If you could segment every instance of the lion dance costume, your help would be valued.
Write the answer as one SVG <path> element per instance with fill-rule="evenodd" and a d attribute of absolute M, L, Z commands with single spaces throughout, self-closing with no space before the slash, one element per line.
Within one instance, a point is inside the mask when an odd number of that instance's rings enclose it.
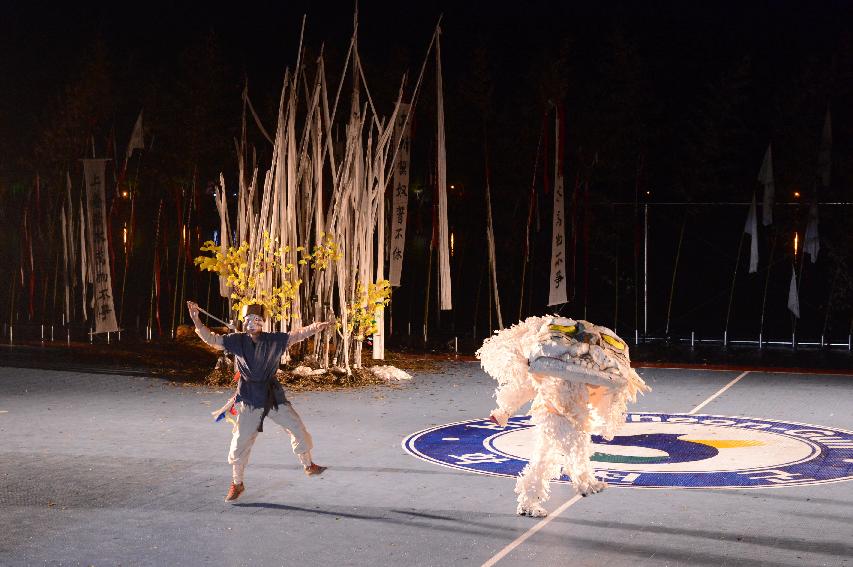
<path fill-rule="evenodd" d="M 476 353 L 484 370 L 499 382 L 495 394 L 497 406 L 491 418 L 503 427 L 519 407 L 532 400 L 530 415 L 536 430 L 532 458 L 517 479 L 518 515 L 544 516 L 548 513 L 542 506 L 549 498 L 550 480 L 566 473 L 579 493 L 584 496 L 602 491 L 607 485 L 595 477 L 591 464 L 592 448 L 591 434 L 598 434 L 610 441 L 625 418 L 627 401 L 636 402 L 637 394 L 651 390 L 631 367 L 628 345 L 609 329 L 588 322 L 553 316 L 549 317 L 531 317 L 490 337 Z"/>

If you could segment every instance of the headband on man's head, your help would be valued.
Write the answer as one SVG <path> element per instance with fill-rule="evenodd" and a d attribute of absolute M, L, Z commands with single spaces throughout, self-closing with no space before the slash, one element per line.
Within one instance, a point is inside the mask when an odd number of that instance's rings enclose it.
<path fill-rule="evenodd" d="M 255 315 L 265 320 L 268 318 L 267 310 L 263 305 L 257 304 L 247 304 L 242 307 L 240 311 L 240 318 L 241 320 L 245 319 L 248 315 Z"/>

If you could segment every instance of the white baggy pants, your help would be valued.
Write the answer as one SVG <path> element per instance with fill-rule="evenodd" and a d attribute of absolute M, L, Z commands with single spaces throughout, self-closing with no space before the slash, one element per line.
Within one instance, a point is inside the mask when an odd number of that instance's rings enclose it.
<path fill-rule="evenodd" d="M 259 432 L 257 430 L 264 408 L 253 408 L 240 401 L 235 407 L 238 411 L 237 421 L 233 428 L 233 433 L 227 461 L 233 466 L 233 483 L 240 484 L 243 480 L 243 473 L 248 462 L 251 450 Z M 311 437 L 300 417 L 289 402 L 285 402 L 269 412 L 265 421 L 270 420 L 287 430 L 290 435 L 292 449 L 304 466 L 309 466 L 311 462 L 310 451 L 313 447 L 313 442 Z"/>

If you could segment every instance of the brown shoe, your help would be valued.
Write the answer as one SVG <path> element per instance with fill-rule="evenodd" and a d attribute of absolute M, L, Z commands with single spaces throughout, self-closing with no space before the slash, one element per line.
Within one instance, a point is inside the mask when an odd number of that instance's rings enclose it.
<path fill-rule="evenodd" d="M 241 481 L 240 485 L 232 483 L 230 486 L 229 491 L 225 498 L 225 502 L 232 501 L 238 499 L 240 495 L 244 492 L 245 488 L 244 484 Z"/>
<path fill-rule="evenodd" d="M 309 476 L 320 475 L 325 471 L 327 467 L 321 466 L 313 463 L 309 466 L 304 468 L 305 474 Z"/>

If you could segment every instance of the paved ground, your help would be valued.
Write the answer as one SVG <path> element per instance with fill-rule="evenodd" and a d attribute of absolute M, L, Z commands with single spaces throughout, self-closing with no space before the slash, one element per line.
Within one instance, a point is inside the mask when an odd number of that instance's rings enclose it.
<path fill-rule="evenodd" d="M 209 412 L 227 397 L 222 391 L 175 386 L 147 377 L 0 367 L 0 565 L 483 565 L 532 528 L 542 528 L 501 557 L 497 565 L 660 566 L 693 565 L 853 566 L 853 482 L 753 490 L 646 490 L 616 487 L 573 504 L 546 524 L 514 515 L 514 480 L 446 468 L 414 458 L 401 448 L 401 441 L 412 433 L 436 425 L 489 415 L 493 382 L 472 362 L 449 364 L 445 373 L 421 375 L 398 388 L 295 394 L 290 397 L 316 439 L 315 461 L 330 467 L 321 478 L 305 478 L 291 453 L 286 434 L 271 425 L 256 444 L 246 478 L 247 493 L 233 506 L 222 502 L 231 471 L 224 461 L 231 427 L 210 422 Z M 750 373 L 702 408 L 702 413 L 776 419 L 853 430 L 853 377 L 779 374 Z M 655 390 L 631 409 L 669 413 L 686 413 L 730 383 L 740 372 L 645 369 L 640 372 Z M 553 511 L 575 495 L 569 485 L 558 484 L 547 507 Z"/>

